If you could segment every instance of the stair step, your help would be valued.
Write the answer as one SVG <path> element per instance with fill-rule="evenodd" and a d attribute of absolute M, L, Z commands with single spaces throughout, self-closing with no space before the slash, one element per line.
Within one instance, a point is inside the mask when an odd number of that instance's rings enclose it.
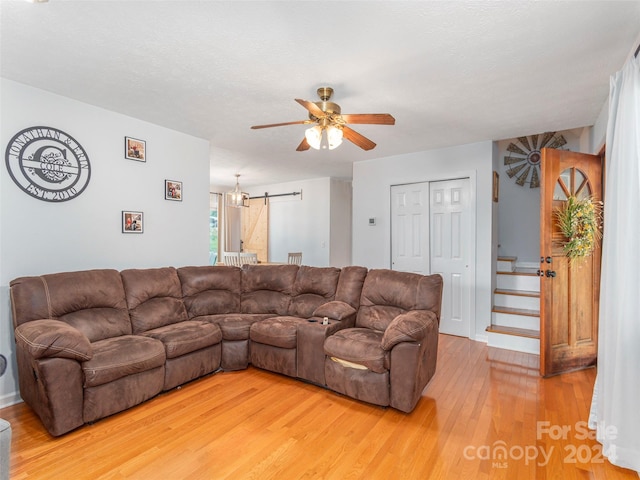
<path fill-rule="evenodd" d="M 526 269 L 527 271 L 523 271 L 517 268 L 515 272 L 497 272 L 496 277 L 496 287 L 499 289 L 513 290 L 533 292 L 538 292 L 540 288 L 540 280 L 537 276 L 536 271 L 528 271 L 532 269 Z"/>
<path fill-rule="evenodd" d="M 541 316 L 539 310 L 528 309 L 498 306 L 493 305 L 492 312 L 519 315 L 537 317 Z"/>
<path fill-rule="evenodd" d="M 486 328 L 487 333 L 488 332 L 516 336 L 529 338 L 536 339 L 540 339 L 540 332 L 536 330 L 514 327 L 500 326 L 496 325 L 492 325 Z"/>
<path fill-rule="evenodd" d="M 497 258 L 497 272 L 512 272 L 515 270 L 516 266 L 517 257 L 501 256 Z"/>
<path fill-rule="evenodd" d="M 539 331 L 540 323 L 540 282 L 537 265 L 531 264 L 522 264 L 516 266 L 517 257 L 507 256 L 499 256 L 496 270 L 496 286 L 493 297 L 491 325 L 486 328 L 488 346 L 498 348 L 530 353 L 539 355 L 540 345 L 540 335 Z"/>
<path fill-rule="evenodd" d="M 491 325 L 498 327 L 510 327 L 539 330 L 540 326 L 540 318 L 536 316 L 523 315 L 511 313 L 505 313 L 493 311 L 492 314 Z"/>
<path fill-rule="evenodd" d="M 487 343 L 489 347 L 504 349 L 528 353 L 536 355 L 540 355 L 540 341 L 538 332 L 534 330 L 492 326 L 487 328 Z"/>
<path fill-rule="evenodd" d="M 534 355 L 539 355 L 540 351 L 540 343 L 539 339 L 501 334 L 489 332 L 488 335 L 488 341 L 487 345 L 490 347 L 503 349 L 526 353 Z"/>
<path fill-rule="evenodd" d="M 537 291 L 519 290 L 508 289 L 502 288 L 496 288 L 494 291 L 495 294 L 509 295 L 529 297 L 535 297 L 539 298 L 541 294 Z"/>
<path fill-rule="evenodd" d="M 498 272 L 499 274 L 510 275 L 536 276 L 538 276 L 537 271 L 537 269 L 531 268 L 522 267 L 518 267 L 512 272 Z"/>
<path fill-rule="evenodd" d="M 537 292 L 525 292 L 525 294 L 519 294 L 520 291 L 516 290 L 504 290 L 496 289 L 493 296 L 494 300 L 493 305 L 494 308 L 513 308 L 535 310 L 540 310 L 540 299 Z"/>

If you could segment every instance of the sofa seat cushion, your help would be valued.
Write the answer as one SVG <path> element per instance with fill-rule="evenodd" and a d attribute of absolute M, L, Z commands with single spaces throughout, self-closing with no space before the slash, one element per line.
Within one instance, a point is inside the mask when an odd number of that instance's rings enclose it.
<path fill-rule="evenodd" d="M 251 326 L 250 335 L 251 341 L 273 346 L 289 349 L 296 348 L 297 344 L 297 329 L 299 324 L 308 320 L 297 317 L 289 316 L 279 316 L 270 318 L 260 322 L 255 323 Z"/>
<path fill-rule="evenodd" d="M 198 321 L 186 321 L 176 324 L 169 325 L 145 332 L 144 335 L 161 341 L 165 347 L 166 359 L 174 358 L 220 343 L 222 339 L 222 335 L 219 327 L 214 324 Z"/>
<path fill-rule="evenodd" d="M 325 353 L 328 357 L 346 361 L 343 364 L 347 362 L 365 366 L 370 370 L 377 373 L 385 373 L 388 369 L 388 353 L 382 347 L 381 341 L 384 333 L 366 328 L 350 328 L 341 330 L 330 336 L 325 340 L 324 347 Z"/>
<path fill-rule="evenodd" d="M 153 369 L 164 365 L 165 359 L 165 350 L 162 342 L 152 338 L 130 335 L 124 335 L 94 342 L 92 346 L 94 354 L 92 359 L 82 363 L 82 367 L 85 379 L 84 387 L 92 387 L 108 383 L 123 377 Z"/>

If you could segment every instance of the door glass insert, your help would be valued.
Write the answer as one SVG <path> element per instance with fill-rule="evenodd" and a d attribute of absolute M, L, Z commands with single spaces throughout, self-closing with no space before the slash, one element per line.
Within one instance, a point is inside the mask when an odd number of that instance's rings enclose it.
<path fill-rule="evenodd" d="M 588 180 L 584 174 L 579 170 L 575 168 L 575 176 L 577 188 L 576 189 L 575 194 L 578 199 L 581 200 L 585 199 L 591 196 L 592 192 Z"/>
<path fill-rule="evenodd" d="M 566 201 L 567 199 L 566 190 L 567 190 L 563 183 L 561 178 L 559 178 L 554 189 L 554 191 L 553 200 Z"/>
<path fill-rule="evenodd" d="M 590 197 L 592 192 L 588 179 L 584 173 L 576 168 L 572 167 L 564 170 L 558 178 L 554 190 L 553 200 L 566 201 L 570 195 L 574 195 L 580 200 Z"/>

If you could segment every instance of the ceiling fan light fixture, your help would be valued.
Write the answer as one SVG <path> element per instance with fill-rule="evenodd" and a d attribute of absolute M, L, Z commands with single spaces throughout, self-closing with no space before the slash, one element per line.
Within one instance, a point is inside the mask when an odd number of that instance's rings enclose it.
<path fill-rule="evenodd" d="M 326 130 L 326 135 L 328 142 L 328 149 L 332 150 L 340 146 L 343 140 L 343 133 L 342 129 L 334 126 L 329 126 Z"/>
<path fill-rule="evenodd" d="M 315 126 L 310 128 L 305 131 L 305 137 L 309 145 L 313 148 L 317 150 L 321 149 L 322 133 L 323 128 L 319 126 Z"/>
<path fill-rule="evenodd" d="M 251 126 L 252 129 L 258 129 L 291 125 L 306 124 L 317 124 L 305 131 L 305 136 L 295 150 L 301 152 L 311 149 L 320 150 L 325 149 L 332 150 L 340 146 L 344 138 L 366 151 L 371 150 L 377 146 L 374 142 L 351 128 L 348 124 L 395 125 L 395 118 L 387 113 L 361 114 L 342 114 L 340 106 L 330 101 L 333 91 L 332 87 L 322 87 L 317 90 L 320 101 L 314 102 L 297 98 L 294 100 L 308 111 L 308 119 L 289 122 Z"/>
<path fill-rule="evenodd" d="M 332 125 L 324 126 L 317 125 L 310 128 L 305 131 L 305 137 L 309 146 L 317 150 L 323 150 L 327 149 L 332 150 L 338 147 L 342 143 L 343 137 L 343 130 Z"/>

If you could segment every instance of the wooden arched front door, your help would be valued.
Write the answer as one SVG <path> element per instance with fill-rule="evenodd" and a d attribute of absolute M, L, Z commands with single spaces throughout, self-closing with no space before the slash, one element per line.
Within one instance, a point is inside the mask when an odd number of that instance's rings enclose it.
<path fill-rule="evenodd" d="M 570 194 L 580 199 L 591 196 L 596 200 L 602 200 L 602 157 L 554 149 L 542 149 L 541 180 L 540 293 L 540 375 L 547 376 L 595 365 L 597 354 L 597 342 L 601 251 L 598 247 L 592 255 L 571 265 L 563 250 L 565 239 L 557 225 L 554 210 L 563 206 Z"/>

